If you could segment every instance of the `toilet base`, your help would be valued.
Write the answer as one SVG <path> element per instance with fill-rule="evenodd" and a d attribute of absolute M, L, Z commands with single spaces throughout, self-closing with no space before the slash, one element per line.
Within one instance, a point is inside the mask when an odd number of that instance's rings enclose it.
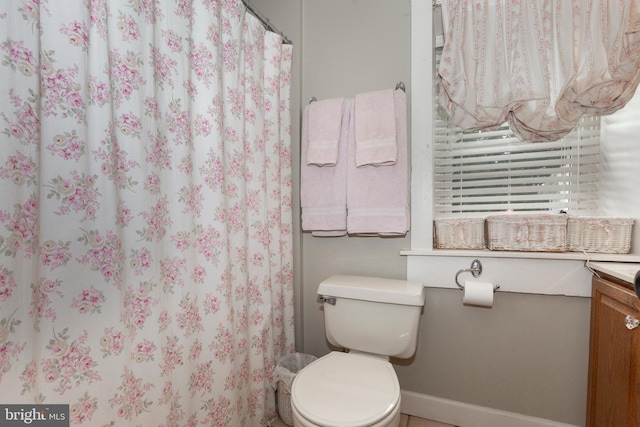
<path fill-rule="evenodd" d="M 392 412 L 388 416 L 381 420 L 373 424 L 364 426 L 356 426 L 359 427 L 399 427 L 401 414 L 400 409 L 400 400 Z M 328 426 L 315 424 L 310 422 L 300 415 L 294 406 L 292 404 L 293 426 L 296 427 L 336 427 L 334 426 Z"/>

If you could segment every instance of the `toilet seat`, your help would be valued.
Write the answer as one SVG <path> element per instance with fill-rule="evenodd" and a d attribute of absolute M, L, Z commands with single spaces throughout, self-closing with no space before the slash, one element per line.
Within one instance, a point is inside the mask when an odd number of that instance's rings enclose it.
<path fill-rule="evenodd" d="M 392 366 L 387 360 L 368 355 L 353 353 L 332 352 L 314 362 L 305 368 L 295 377 L 292 387 L 291 400 L 294 411 L 310 423 L 321 426 L 361 427 L 386 424 L 380 421 L 393 419 L 399 411 L 400 389 L 397 377 Z"/>

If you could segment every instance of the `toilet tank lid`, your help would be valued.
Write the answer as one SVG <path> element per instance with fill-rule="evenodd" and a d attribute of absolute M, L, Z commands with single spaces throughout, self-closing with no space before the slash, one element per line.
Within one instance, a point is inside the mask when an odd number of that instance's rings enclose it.
<path fill-rule="evenodd" d="M 423 306 L 425 299 L 425 290 L 422 283 L 414 281 L 381 278 L 375 277 L 344 275 L 333 275 L 320 283 L 317 292 L 319 295 L 387 303 L 406 305 Z"/>

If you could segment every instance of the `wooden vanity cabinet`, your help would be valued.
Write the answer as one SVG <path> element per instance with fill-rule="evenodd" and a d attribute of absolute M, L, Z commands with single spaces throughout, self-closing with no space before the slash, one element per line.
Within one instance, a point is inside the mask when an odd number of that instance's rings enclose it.
<path fill-rule="evenodd" d="M 640 317 L 640 300 L 630 286 L 614 278 L 606 276 L 606 278 L 593 277 L 590 334 L 590 348 L 587 407 L 587 427 L 640 427 L 640 328 L 636 325 Z"/>

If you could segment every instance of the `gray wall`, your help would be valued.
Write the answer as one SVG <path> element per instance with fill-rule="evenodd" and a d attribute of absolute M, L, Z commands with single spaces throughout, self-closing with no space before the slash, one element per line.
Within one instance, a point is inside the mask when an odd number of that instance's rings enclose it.
<path fill-rule="evenodd" d="M 409 1 L 385 0 L 350 1 L 338 0 L 303 1 L 303 75 L 302 98 L 306 103 L 313 95 L 318 99 L 337 97 L 353 97 L 358 93 L 395 87 L 397 81 L 404 81 L 410 98 L 410 5 Z M 334 273 L 371 275 L 385 277 L 406 278 L 406 259 L 398 254 L 401 249 L 410 247 L 409 238 L 346 237 L 332 238 L 316 238 L 305 232 L 302 237 L 302 255 L 304 299 L 304 339 L 302 345 L 303 350 L 320 356 L 328 351 L 324 338 L 323 317 L 316 299 L 315 290 L 320 281 Z"/>
<path fill-rule="evenodd" d="M 584 425 L 586 401 L 589 299 L 498 293 L 492 310 L 462 307 L 459 291 L 429 288 L 421 329 L 418 352 L 410 364 L 396 366 L 402 389 L 577 425 Z M 294 159 L 299 159 L 299 137 L 300 107 L 312 98 L 350 97 L 362 92 L 394 87 L 399 80 L 405 83 L 409 100 L 411 96 L 410 55 L 410 0 L 252 0 L 251 2 L 294 41 L 294 86 L 293 91 Z M 333 273 L 360 274 L 406 279 L 406 260 L 399 252 L 410 247 L 409 238 L 364 238 L 360 237 L 316 238 L 301 232 L 298 214 L 295 225 L 295 244 L 298 350 L 320 356 L 329 351 L 324 335 L 323 318 L 315 292 L 319 282 Z M 295 210 L 299 210 L 299 161 L 295 166 Z"/>

